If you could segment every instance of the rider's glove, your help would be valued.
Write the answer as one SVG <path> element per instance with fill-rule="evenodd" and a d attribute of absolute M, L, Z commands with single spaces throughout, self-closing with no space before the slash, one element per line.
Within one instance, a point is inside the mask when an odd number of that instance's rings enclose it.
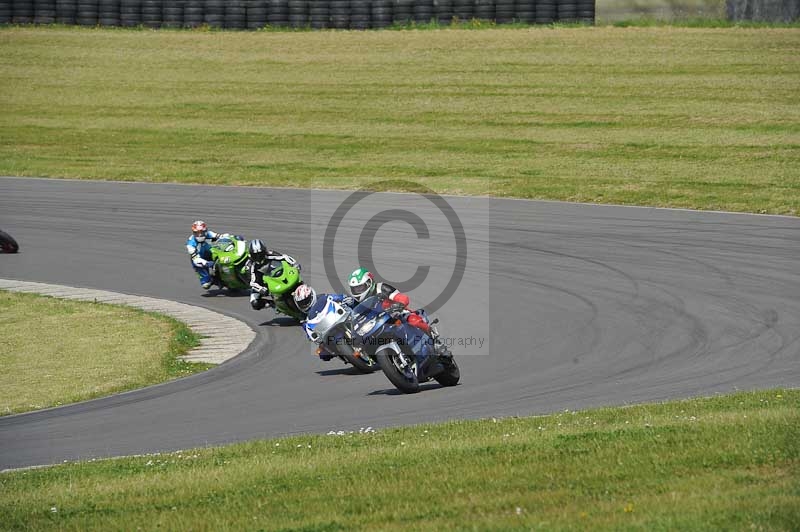
<path fill-rule="evenodd" d="M 345 296 L 344 298 L 343 296 L 342 303 L 345 305 L 349 306 L 353 306 L 354 302 L 355 302 L 354 298 L 350 296 Z"/>
<path fill-rule="evenodd" d="M 395 303 L 390 306 L 388 310 L 389 310 L 390 314 L 394 315 L 398 315 L 402 314 L 405 310 L 405 306 L 401 303 Z"/>

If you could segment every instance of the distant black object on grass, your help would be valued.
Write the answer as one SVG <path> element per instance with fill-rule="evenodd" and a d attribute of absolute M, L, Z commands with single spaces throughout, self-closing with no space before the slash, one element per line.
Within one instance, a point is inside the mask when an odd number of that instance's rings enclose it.
<path fill-rule="evenodd" d="M 19 249 L 18 243 L 11 236 L 4 232 L 0 230 L 0 253 L 17 253 Z"/>

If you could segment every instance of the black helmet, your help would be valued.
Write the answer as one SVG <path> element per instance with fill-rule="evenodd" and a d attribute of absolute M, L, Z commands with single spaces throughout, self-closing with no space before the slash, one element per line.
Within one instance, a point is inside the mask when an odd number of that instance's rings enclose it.
<path fill-rule="evenodd" d="M 261 263 L 265 260 L 267 252 L 266 246 L 262 240 L 258 239 L 255 239 L 250 241 L 248 250 L 250 257 L 253 261 L 257 263 Z"/>

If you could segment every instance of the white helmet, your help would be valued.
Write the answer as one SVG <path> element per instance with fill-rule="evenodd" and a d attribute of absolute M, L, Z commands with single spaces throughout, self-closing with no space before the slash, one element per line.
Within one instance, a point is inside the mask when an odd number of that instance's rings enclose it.
<path fill-rule="evenodd" d="M 203 220 L 198 220 L 192 223 L 192 231 L 195 239 L 199 244 L 205 241 L 207 229 L 207 225 Z"/>
<path fill-rule="evenodd" d="M 365 299 L 373 294 L 375 285 L 373 275 L 366 268 L 360 267 L 352 272 L 348 279 L 348 283 L 351 295 L 357 302 L 361 302 Z"/>
<path fill-rule="evenodd" d="M 307 312 L 312 305 L 316 302 L 317 298 L 315 290 L 309 286 L 304 284 L 302 284 L 297 287 L 293 293 L 293 298 L 298 308 L 303 312 Z"/>

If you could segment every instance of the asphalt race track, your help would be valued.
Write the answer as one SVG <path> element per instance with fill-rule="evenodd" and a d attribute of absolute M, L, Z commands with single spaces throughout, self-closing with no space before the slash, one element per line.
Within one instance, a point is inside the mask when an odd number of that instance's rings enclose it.
<path fill-rule="evenodd" d="M 133 392 L 56 409 L 0 418 L 0 469 L 99 457 L 173 450 L 272 436 L 399 425 L 448 419 L 531 414 L 731 392 L 740 389 L 800 386 L 800 219 L 793 218 L 527 201 L 447 198 L 465 222 L 470 259 L 456 297 L 439 311 L 445 335 L 485 335 L 486 345 L 459 358 L 463 381 L 453 389 L 428 383 L 418 395 L 399 395 L 382 373 L 358 376 L 338 361 L 321 362 L 297 327 L 271 322 L 272 311 L 252 312 L 245 298 L 202 291 L 191 269 L 183 246 L 191 221 L 202 216 L 215 228 L 265 238 L 270 246 L 292 253 L 307 267 L 306 280 L 323 289 L 330 288 L 314 244 L 325 228 L 320 199 L 336 207 L 349 193 L 289 190 L 0 178 L 0 226 L 21 244 L 18 255 L 0 255 L 0 278 L 47 282 L 164 298 L 205 307 L 243 320 L 258 331 L 257 339 L 243 354 L 203 374 Z M 434 283 L 445 284 L 454 254 L 432 252 L 440 228 L 432 225 L 430 239 L 420 239 L 406 223 L 381 227 L 374 243 L 383 269 L 410 272 L 419 264 L 430 264 Z M 357 263 L 353 250 L 340 242 L 359 238 L 344 228 L 336 242 L 337 264 Z M 403 205 L 405 196 L 391 194 L 381 198 L 385 205 Z M 425 293 L 412 291 L 412 302 L 425 300 Z M 418 254 L 414 242 L 426 248 Z"/>

